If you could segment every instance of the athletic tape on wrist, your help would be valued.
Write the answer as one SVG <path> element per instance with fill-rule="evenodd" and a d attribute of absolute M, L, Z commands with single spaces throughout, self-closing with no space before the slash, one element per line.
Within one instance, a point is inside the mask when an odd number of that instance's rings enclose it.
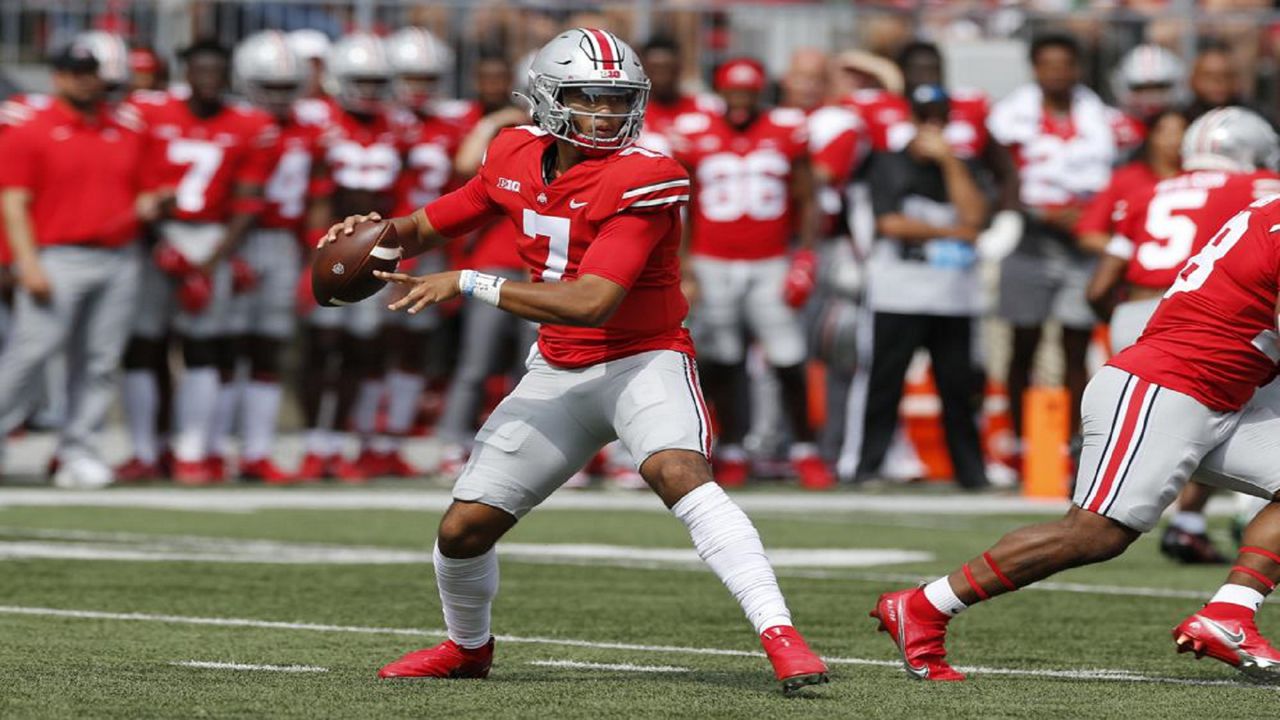
<path fill-rule="evenodd" d="M 1266 586 L 1269 591 L 1275 589 L 1276 583 L 1262 573 L 1254 569 L 1239 565 L 1232 566 L 1232 572 L 1238 572 L 1249 576 Z"/>
<path fill-rule="evenodd" d="M 458 283 L 461 294 L 467 297 L 473 297 L 496 307 L 499 303 L 501 287 L 505 282 L 504 278 L 467 269 L 460 272 Z"/>

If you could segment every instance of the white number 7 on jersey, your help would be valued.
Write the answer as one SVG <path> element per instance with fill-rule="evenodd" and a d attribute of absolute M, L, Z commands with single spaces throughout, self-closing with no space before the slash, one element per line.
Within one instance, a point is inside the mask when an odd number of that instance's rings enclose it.
<path fill-rule="evenodd" d="M 541 215 L 529 209 L 524 209 L 522 217 L 523 221 L 523 233 L 530 238 L 546 237 L 549 241 L 548 256 L 540 275 L 543 281 L 552 282 L 560 280 L 567 266 L 570 237 L 570 218 Z"/>

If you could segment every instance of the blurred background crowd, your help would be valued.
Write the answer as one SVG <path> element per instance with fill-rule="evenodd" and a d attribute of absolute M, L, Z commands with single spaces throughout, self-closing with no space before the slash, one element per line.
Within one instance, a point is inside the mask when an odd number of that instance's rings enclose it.
<path fill-rule="evenodd" d="M 567 27 L 607 28 L 636 47 L 653 83 L 642 145 L 682 160 L 695 180 L 687 275 L 702 377 L 717 417 L 716 475 L 727 486 L 780 477 L 814 490 L 884 480 L 950 479 L 971 490 L 1026 481 L 1036 448 L 1048 448 L 1050 483 L 1064 481 L 1083 384 L 1110 353 L 1107 298 L 1089 287 L 1096 258 L 1107 244 L 1119 187 L 1177 174 L 1180 138 L 1188 123 L 1214 106 L 1243 105 L 1275 118 L 1280 17 L 1265 1 L 1040 2 L 500 2 L 103 0 L 89 3 L 10 0 L 0 5 L 0 128 L 5 252 L 5 343 L 0 354 L 0 432 L 46 428 L 62 435 L 48 474 L 69 488 L 162 478 L 200 485 L 236 478 L 273 483 L 457 473 L 484 413 L 516 382 L 531 335 L 529 326 L 484 305 L 446 306 L 406 322 L 371 302 L 347 308 L 316 308 L 306 284 L 309 247 L 321 229 L 352 211 L 408 212 L 474 174 L 494 133 L 528 118 L 510 94 L 523 86 L 532 52 Z M 109 162 L 91 150 L 54 162 L 35 151 L 65 126 L 64 105 L 92 119 L 101 98 L 112 118 L 95 121 L 140 137 L 136 156 L 112 161 L 136 214 L 89 229 L 64 220 L 96 202 L 93 183 L 112 176 L 87 168 Z M 513 227 L 493 227 L 416 266 L 419 272 L 462 266 L 520 277 Z M 642 486 L 625 448 L 613 446 L 572 482 Z M 764 124 L 800 143 L 779 169 L 752 167 Z M 128 457 L 105 455 L 92 438 L 104 422 L 128 427 Z M 402 452 L 406 439 L 423 436 L 438 442 L 436 467 L 414 467 Z M 729 165 L 707 148 L 739 139 L 755 144 Z M 302 439 L 282 454 L 276 429 Z M 739 237 L 770 236 L 745 252 Z"/>

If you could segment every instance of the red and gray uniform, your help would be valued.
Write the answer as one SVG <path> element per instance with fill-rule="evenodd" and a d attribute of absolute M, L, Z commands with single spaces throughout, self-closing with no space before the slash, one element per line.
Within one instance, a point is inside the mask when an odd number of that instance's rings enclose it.
<path fill-rule="evenodd" d="M 694 194 L 690 209 L 692 269 L 697 277 L 701 296 L 696 312 L 699 347 L 703 357 L 725 365 L 741 362 L 746 354 L 741 330 L 746 324 L 762 345 L 769 363 L 776 367 L 790 367 L 804 361 L 806 354 L 804 331 L 797 314 L 782 299 L 795 218 L 790 188 L 794 162 L 809 158 L 809 135 L 804 111 L 779 107 L 764 113 L 743 130 L 734 129 L 720 114 L 692 113 L 677 118 L 673 127 L 680 139 L 676 155 L 694 175 Z"/>
<path fill-rule="evenodd" d="M 0 356 L 0 438 L 16 428 L 30 411 L 42 384 L 37 381 L 46 363 L 72 346 L 80 352 L 69 415 L 61 431 L 58 455 L 63 464 L 84 456 L 97 457 L 91 438 L 104 421 L 114 394 L 114 375 L 119 366 L 135 305 L 139 270 L 139 226 L 134 208 L 138 194 L 149 188 L 143 164 L 143 137 L 131 119 L 104 105 L 88 119 L 58 99 L 38 108 L 28 107 L 31 113 L 0 133 L 0 189 L 18 189 L 30 194 L 29 210 L 42 269 L 53 288 L 51 300 L 42 304 L 20 290 L 15 299 L 14 320 L 6 349 Z"/>
<path fill-rule="evenodd" d="M 521 227 L 519 249 L 534 282 L 563 282 L 594 274 L 628 291 L 614 314 L 599 327 L 574 327 L 545 323 L 540 326 L 537 348 L 528 361 L 529 370 L 512 394 L 494 411 L 476 436 L 475 451 L 452 492 L 457 500 L 487 503 L 520 517 L 542 501 L 609 441 L 621 439 L 639 464 L 658 451 L 676 448 L 709 454 L 710 428 L 692 359 L 694 346 L 683 324 L 688 307 L 680 288 L 681 206 L 688 200 L 688 176 L 680 165 L 659 153 L 636 147 L 583 161 L 550 182 L 543 175 L 543 155 L 554 139 L 540 128 L 524 126 L 499 132 L 477 177 L 425 208 L 433 228 L 449 237 L 461 237 L 499 216 Z"/>
<path fill-rule="evenodd" d="M 226 224 L 234 214 L 261 212 L 262 197 L 235 197 L 235 189 L 242 185 L 262 187 L 270 174 L 280 131 L 269 114 L 245 105 L 227 104 L 211 117 L 203 118 L 193 114 L 183 93 L 142 91 L 133 94 L 127 103 L 143 122 L 147 171 L 156 183 L 174 190 L 174 210 L 168 219 L 158 224 L 159 243 L 181 255 L 191 266 L 208 262 L 225 237 Z M 135 320 L 134 334 L 152 340 L 163 336 L 171 321 L 179 333 L 204 340 L 226 334 L 230 328 L 233 282 L 230 264 L 223 262 L 214 269 L 212 279 L 213 295 L 207 306 L 199 312 L 180 310 L 173 316 L 175 280 L 150 264 L 144 270 L 141 293 L 143 298 Z"/>
<path fill-rule="evenodd" d="M 1274 195 L 1252 204 L 1214 231 L 1209 241 L 1180 269 L 1138 342 L 1116 355 L 1088 385 L 1082 407 L 1084 444 L 1076 483 L 1075 504 L 1140 531 L 1150 530 L 1198 467 L 1197 480 L 1269 499 L 1280 489 L 1280 446 L 1274 442 L 1280 431 L 1280 389 L 1273 384 L 1280 355 L 1276 310 L 1280 280 L 1280 196 Z"/>

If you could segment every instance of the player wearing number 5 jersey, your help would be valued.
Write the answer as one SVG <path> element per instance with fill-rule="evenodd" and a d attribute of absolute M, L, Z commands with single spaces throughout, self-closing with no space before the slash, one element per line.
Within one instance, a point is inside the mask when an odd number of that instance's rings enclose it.
<path fill-rule="evenodd" d="M 486 677 L 493 651 L 489 612 L 499 581 L 494 543 L 609 441 L 620 439 L 635 457 L 645 480 L 688 528 L 698 552 L 733 593 L 754 626 L 785 690 L 825 681 L 826 668 L 796 632 L 757 533 L 748 518 L 713 481 L 707 460 L 709 426 L 687 333 L 681 326 L 687 306 L 679 287 L 680 208 L 687 199 L 688 178 L 678 163 L 632 145 L 639 132 L 650 85 L 632 49 L 607 31 L 575 28 L 550 41 L 534 58 L 530 72 L 530 104 L 536 125 L 503 130 L 493 141 L 477 178 L 418 212 L 393 220 L 407 255 L 419 254 L 495 218 L 507 217 L 524 231 L 519 249 L 533 275 L 531 283 L 506 280 L 466 270 L 418 277 L 386 276 L 411 290 L 395 307 L 417 311 L 461 294 L 541 323 L 538 345 L 528 360 L 529 371 L 481 428 L 474 451 L 454 489 L 454 502 L 441 522 L 433 560 L 450 640 L 433 648 L 411 653 L 382 669 L 382 677 Z M 354 216 L 331 229 L 325 241 L 340 241 L 364 216 Z"/>
<path fill-rule="evenodd" d="M 726 104 L 725 113 L 691 113 L 677 118 L 672 130 L 678 134 L 677 156 L 694 174 L 689 249 L 699 294 L 694 316 L 699 352 L 707 369 L 708 386 L 722 422 L 718 477 L 725 485 L 740 485 L 747 480 L 747 464 L 741 446 L 744 433 L 739 379 L 745 375 L 744 329 L 749 328 L 779 380 L 783 404 L 796 442 L 791 456 L 802 485 L 813 490 L 833 486 L 834 478 L 819 456 L 807 419 L 804 328 L 796 310 L 804 305 L 813 288 L 816 271 L 815 248 L 818 218 L 815 189 L 808 148 L 807 115 L 797 108 L 763 109 L 759 100 L 765 84 L 764 67 L 753 59 L 736 59 L 723 64 L 714 81 Z M 798 237 L 797 249 L 788 261 L 792 236 Z"/>
<path fill-rule="evenodd" d="M 261 210 L 261 187 L 269 172 L 279 130 L 266 112 L 229 101 L 230 51 L 213 41 L 200 41 L 183 52 L 189 91 L 136 93 L 131 101 L 145 122 L 150 170 L 160 182 L 174 188 L 175 203 L 167 218 L 159 222 L 154 264 L 145 271 L 140 286 L 141 299 L 126 357 L 126 403 L 136 460 L 127 474 L 135 476 L 152 473 L 158 454 L 155 424 L 158 408 L 157 369 L 165 360 L 164 340 L 171 327 L 181 339 L 186 370 L 176 391 L 175 437 L 173 443 L 175 481 L 199 485 L 218 479 L 209 457 L 208 440 L 215 417 L 220 383 L 218 365 L 228 344 L 217 341 L 227 334 L 233 283 L 233 268 L 228 261 Z"/>
<path fill-rule="evenodd" d="M 1258 496 L 1268 504 L 1245 529 L 1243 543 L 1227 581 L 1207 605 L 1173 629 L 1178 651 L 1211 656 L 1268 683 L 1280 679 L 1280 653 L 1258 632 L 1253 616 L 1280 579 L 1280 445 L 1280 390 L 1273 382 L 1280 359 L 1276 319 L 1280 306 L 1280 195 L 1269 195 L 1228 218 L 1174 276 L 1166 276 L 1172 283 L 1138 341 L 1114 357 L 1087 385 L 1082 408 L 1084 441 L 1071 511 L 1060 521 L 1015 530 L 961 569 L 922 588 L 884 594 L 873 612 L 901 650 L 909 674 L 934 681 L 964 678 L 946 663 L 943 643 L 948 620 L 969 605 L 1035 582 L 1062 570 L 1114 558 L 1151 528 L 1197 470 L 1197 482 Z M 1280 156 L 1275 133 L 1260 118 L 1235 107 L 1209 114 L 1190 128 L 1185 146 L 1188 165 L 1204 167 L 1211 156 L 1221 168 L 1251 163 L 1274 169 Z M 1205 189 L 1226 203 L 1225 180 L 1202 171 L 1189 173 L 1202 188 L 1185 185 L 1178 192 Z M 1146 248 L 1168 253 L 1173 245 L 1152 241 L 1134 246 L 1135 257 Z M 1158 217 L 1159 189 L 1147 216 Z M 1195 232 L 1185 242 L 1195 244 Z"/>

